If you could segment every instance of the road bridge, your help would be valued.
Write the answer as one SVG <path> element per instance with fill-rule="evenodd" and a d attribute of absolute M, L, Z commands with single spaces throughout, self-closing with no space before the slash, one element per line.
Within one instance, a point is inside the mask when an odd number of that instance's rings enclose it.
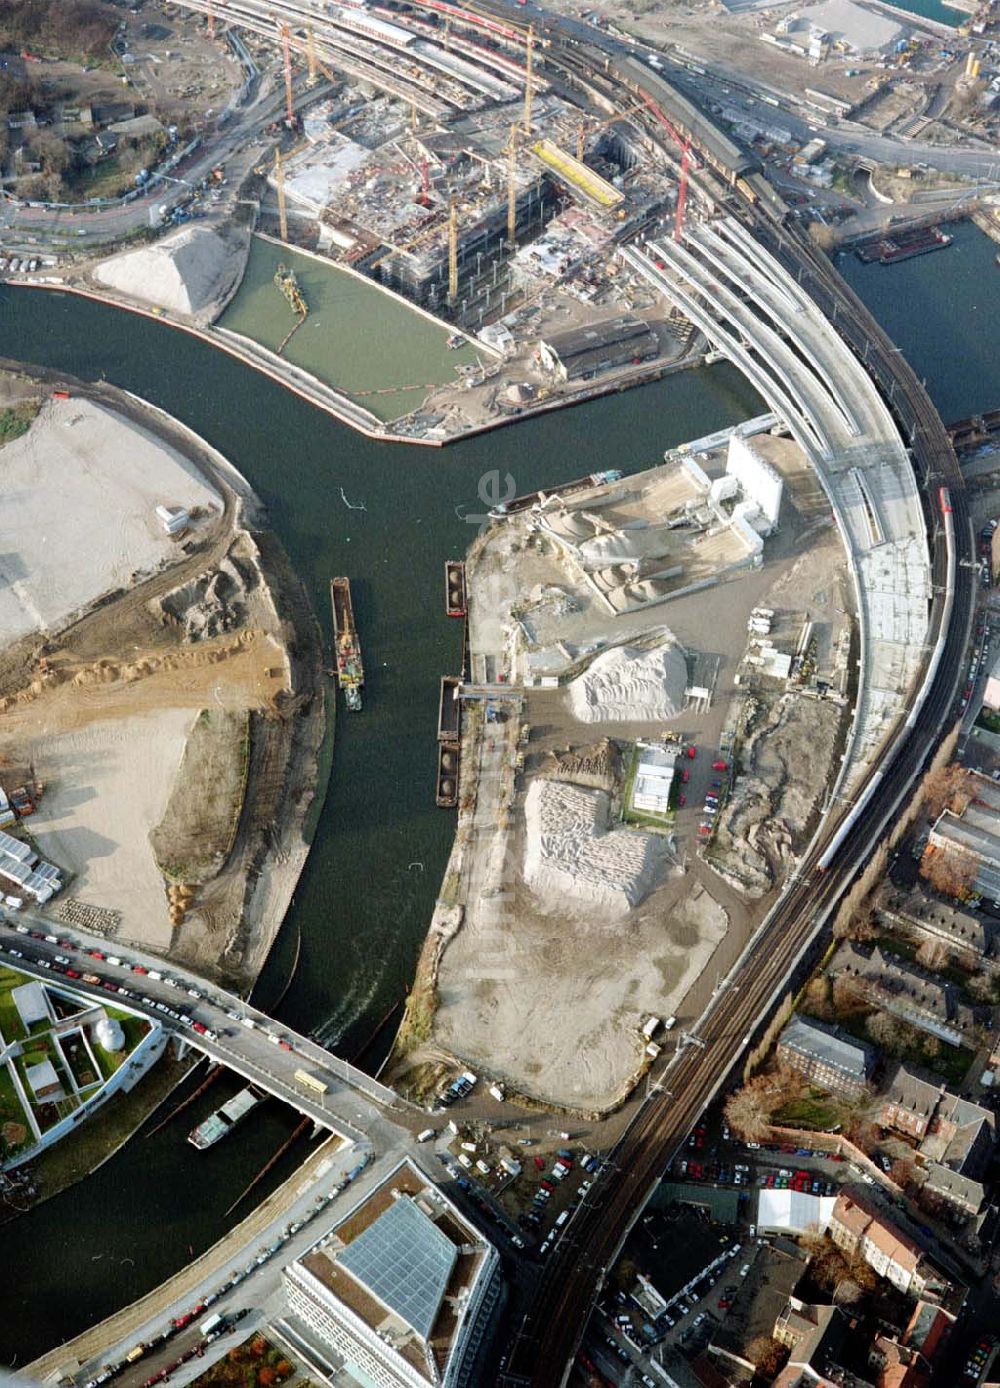
<path fill-rule="evenodd" d="M 65 985 L 97 1002 L 120 1002 L 178 1036 L 184 1047 L 195 1048 L 301 1113 L 317 1126 L 355 1143 L 371 1143 L 382 1152 L 407 1140 L 420 1112 L 393 1091 L 312 1040 L 274 1021 L 265 1013 L 177 965 L 89 936 L 77 929 L 30 918 L 19 923 L 24 935 L 12 922 L 0 922 L 0 946 L 12 965 L 30 975 Z M 314 1087 L 296 1078 L 297 1071 L 312 1076 Z M 97 977 L 96 983 L 68 973 Z"/>

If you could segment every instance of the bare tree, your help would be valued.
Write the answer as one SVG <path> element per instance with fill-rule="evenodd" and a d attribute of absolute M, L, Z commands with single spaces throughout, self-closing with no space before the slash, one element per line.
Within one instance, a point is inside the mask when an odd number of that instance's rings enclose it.
<path fill-rule="evenodd" d="M 936 970 L 948 964 L 949 953 L 946 945 L 940 940 L 925 940 L 918 946 L 915 956 L 916 962 L 929 970 Z"/>
<path fill-rule="evenodd" d="M 963 813 L 971 798 L 970 781 L 970 774 L 967 769 L 955 763 L 930 771 L 924 779 L 922 789 L 925 809 L 930 818 L 936 818 L 946 807 L 958 814 Z"/>
<path fill-rule="evenodd" d="M 757 1373 L 765 1379 L 774 1379 L 784 1365 L 788 1356 L 788 1349 L 775 1339 L 764 1336 L 758 1336 L 753 1339 L 747 1347 L 747 1357 L 755 1366 Z"/>
<path fill-rule="evenodd" d="M 726 1101 L 724 1111 L 727 1124 L 743 1140 L 756 1141 L 767 1135 L 774 1113 L 801 1092 L 802 1084 L 801 1076 L 786 1067 L 779 1067 L 771 1071 L 756 1075 L 741 1088 L 733 1092 Z"/>
<path fill-rule="evenodd" d="M 966 858 L 951 849 L 928 846 L 921 860 L 920 873 L 929 884 L 941 895 L 961 900 L 965 898 L 974 884 L 977 870 L 974 860 Z"/>

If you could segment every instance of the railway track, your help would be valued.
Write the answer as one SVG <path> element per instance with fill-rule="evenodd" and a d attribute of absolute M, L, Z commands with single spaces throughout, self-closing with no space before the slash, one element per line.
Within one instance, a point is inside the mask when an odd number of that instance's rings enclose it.
<path fill-rule="evenodd" d="M 971 567 L 973 540 L 963 482 L 948 434 L 914 373 L 831 264 L 798 231 L 782 227 L 769 212 L 741 198 L 738 210 L 757 236 L 798 279 L 870 369 L 906 436 L 925 495 L 935 593 L 928 661 L 938 640 L 943 642 L 942 655 L 916 727 L 908 734 L 901 726 L 878 761 L 882 776 L 865 814 L 850 828 L 828 873 L 816 873 L 823 849 L 847 815 L 843 811 L 798 869 L 798 877 L 697 1028 L 698 1040 L 687 1044 L 663 1076 L 664 1091 L 653 1094 L 638 1113 L 543 1268 L 532 1301 L 513 1338 L 503 1382 L 552 1388 L 564 1382 L 605 1274 L 653 1188 L 705 1108 L 739 1062 L 754 1031 L 771 1012 L 798 969 L 822 940 L 822 922 L 845 890 L 934 749 L 954 709 L 957 683 L 971 622 L 974 591 Z M 954 516 L 955 574 L 952 606 L 944 601 L 948 559 L 944 532 L 935 522 L 933 499 L 938 484 L 950 488 Z M 558 64 L 612 101 L 614 93 L 603 73 L 585 72 L 586 60 L 577 48 L 569 59 L 561 51 Z M 605 60 L 599 54 L 592 60 L 599 69 Z"/>

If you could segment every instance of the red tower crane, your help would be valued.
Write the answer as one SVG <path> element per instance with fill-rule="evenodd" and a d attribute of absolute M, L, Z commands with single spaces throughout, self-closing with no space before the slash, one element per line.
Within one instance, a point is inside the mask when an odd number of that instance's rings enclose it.
<path fill-rule="evenodd" d="M 690 141 L 681 135 L 674 127 L 651 98 L 647 97 L 646 104 L 674 141 L 681 149 L 681 168 L 674 231 L 674 242 L 680 242 L 684 219 L 687 193 L 688 176 L 692 161 Z"/>

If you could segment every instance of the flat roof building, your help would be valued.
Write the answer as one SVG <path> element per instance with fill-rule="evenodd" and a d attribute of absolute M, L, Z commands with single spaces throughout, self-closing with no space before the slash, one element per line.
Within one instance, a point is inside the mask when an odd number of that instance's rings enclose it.
<path fill-rule="evenodd" d="M 12 988 L 10 996 L 26 1029 L 30 1028 L 36 1022 L 50 1019 L 50 1013 L 45 990 L 40 982 L 31 982 Z"/>
<path fill-rule="evenodd" d="M 539 342 L 539 355 L 543 365 L 562 380 L 587 379 L 605 371 L 634 362 L 648 360 L 660 354 L 659 340 L 646 322 L 631 315 L 621 315 L 590 326 L 553 334 Z"/>
<path fill-rule="evenodd" d="M 677 754 L 664 748 L 639 744 L 635 777 L 632 785 L 631 808 L 636 811 L 662 816 L 668 812 Z"/>
<path fill-rule="evenodd" d="M 358 1383 L 386 1388 L 472 1388 L 482 1380 L 482 1355 L 488 1346 L 504 1291 L 498 1252 L 412 1162 L 404 1160 L 335 1227 L 283 1272 L 291 1315 L 319 1346 L 335 1355 Z"/>
<path fill-rule="evenodd" d="M 57 1072 L 51 1060 L 47 1059 L 25 1068 L 25 1077 L 34 1097 L 38 1101 L 52 1101 L 64 1097 L 64 1091 Z"/>

